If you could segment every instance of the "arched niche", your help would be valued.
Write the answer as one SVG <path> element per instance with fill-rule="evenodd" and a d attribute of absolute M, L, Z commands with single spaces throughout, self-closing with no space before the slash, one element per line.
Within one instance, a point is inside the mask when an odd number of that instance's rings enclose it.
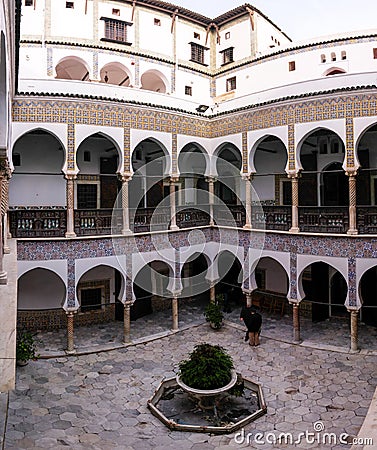
<path fill-rule="evenodd" d="M 77 209 L 100 209 L 98 208 L 110 209 L 121 206 L 118 194 L 121 188 L 121 184 L 117 175 L 120 170 L 120 163 L 121 159 L 120 150 L 112 138 L 102 133 L 95 133 L 82 141 L 77 150 L 77 155 L 76 159 L 79 172 L 76 183 L 76 205 Z"/>
<path fill-rule="evenodd" d="M 53 271 L 43 268 L 36 268 L 24 273 L 18 280 L 17 295 L 18 295 L 17 300 L 18 310 L 35 310 L 58 309 L 62 308 L 66 299 L 66 286 L 62 279 Z"/>
<path fill-rule="evenodd" d="M 74 56 L 68 56 L 61 59 L 58 63 L 55 68 L 56 74 L 56 78 L 59 79 L 72 80 L 89 81 L 89 76 L 90 70 L 88 64 L 82 59 L 78 57 Z"/>
<path fill-rule="evenodd" d="M 12 159 L 14 170 L 10 183 L 9 201 L 11 206 L 26 205 L 30 207 L 45 206 L 66 206 L 66 184 L 62 170 L 65 162 L 65 150 L 61 141 L 53 134 L 47 130 L 40 128 L 29 131 L 18 138 L 13 147 L 12 154 Z"/>
<path fill-rule="evenodd" d="M 131 85 L 131 74 L 129 70 L 122 64 L 118 62 L 110 62 L 102 67 L 100 70 L 100 81 L 103 83 L 119 86 L 128 87 Z"/>
<path fill-rule="evenodd" d="M 160 71 L 152 69 L 147 71 L 142 74 L 141 79 L 141 89 L 146 90 L 152 91 L 160 93 L 167 93 L 169 84 L 166 78 Z"/>

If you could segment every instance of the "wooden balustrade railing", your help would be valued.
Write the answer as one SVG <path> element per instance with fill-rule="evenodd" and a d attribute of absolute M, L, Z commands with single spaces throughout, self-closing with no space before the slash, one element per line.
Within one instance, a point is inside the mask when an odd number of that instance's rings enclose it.
<path fill-rule="evenodd" d="M 122 229 L 122 209 L 107 209 L 85 210 L 74 210 L 74 229 L 77 236 L 98 235 L 120 234 Z"/>
<path fill-rule="evenodd" d="M 9 210 L 9 225 L 12 236 L 16 238 L 57 237 L 65 237 L 67 222 L 67 209 L 56 207 L 40 207 L 42 208 L 14 209 Z M 330 233 L 347 234 L 349 223 L 348 207 L 316 207 L 299 207 L 299 226 L 301 232 Z M 96 210 L 74 210 L 74 228 L 77 236 L 86 236 L 120 234 L 122 230 L 122 209 L 100 209 Z M 258 229 L 277 230 L 288 231 L 291 226 L 291 206 L 252 206 L 252 227 Z M 170 209 L 165 207 L 156 209 L 152 208 L 140 208 L 136 210 L 130 210 L 130 217 L 131 229 L 135 232 L 145 232 L 169 229 L 170 219 Z M 193 206 L 188 207 L 178 206 L 176 221 L 179 228 L 191 228 L 210 225 L 209 205 Z M 242 227 L 245 223 L 245 210 L 243 205 L 213 205 L 215 224 L 221 225 Z M 377 206 L 359 206 L 357 210 L 357 226 L 360 234 L 377 234 Z"/>
<path fill-rule="evenodd" d="M 349 211 L 348 207 L 328 207 L 322 206 L 320 207 L 299 207 L 299 225 L 300 231 L 306 232 L 329 233 L 346 233 L 349 227 Z"/>
<path fill-rule="evenodd" d="M 291 206 L 258 206 L 252 206 L 252 228 L 260 229 L 273 230 L 277 230 L 288 231 L 291 226 Z"/>
<path fill-rule="evenodd" d="M 66 210 L 62 208 L 31 208 L 27 209 L 15 209 L 9 211 L 9 217 L 10 231 L 13 237 L 18 238 L 25 238 L 44 237 L 48 238 L 53 237 L 61 237 L 65 235 L 66 229 Z"/>

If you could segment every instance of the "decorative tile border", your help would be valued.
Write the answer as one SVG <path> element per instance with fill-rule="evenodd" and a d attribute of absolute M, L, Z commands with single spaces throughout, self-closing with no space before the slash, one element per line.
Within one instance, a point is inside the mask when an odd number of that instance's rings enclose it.
<path fill-rule="evenodd" d="M 74 170 L 75 168 L 75 127 L 74 123 L 68 123 L 67 126 L 67 152 L 68 160 L 67 169 L 70 170 Z"/>
<path fill-rule="evenodd" d="M 210 138 L 220 137 L 233 134 L 244 133 L 250 130 L 268 129 L 272 127 L 283 126 L 289 126 L 290 139 L 292 136 L 294 124 L 324 121 L 331 119 L 347 119 L 348 151 L 351 147 L 351 121 L 354 116 L 361 117 L 377 116 L 377 94 L 344 94 L 343 96 L 329 97 L 319 100 L 310 99 L 282 106 L 263 107 L 259 109 L 231 114 L 220 118 L 216 117 L 212 119 L 188 116 L 177 113 L 143 108 L 122 104 L 92 100 L 85 101 L 79 100 L 66 101 L 38 98 L 19 98 L 13 102 L 13 121 L 18 122 L 73 123 L 77 124 L 100 125 L 148 130 L 152 130 Z M 290 142 L 290 167 L 294 167 L 294 157 L 292 150 L 294 143 Z"/>
<path fill-rule="evenodd" d="M 353 118 L 348 118 L 347 116 L 346 121 L 346 162 L 347 168 L 352 169 L 355 167 L 354 152 L 354 123 Z"/>
<path fill-rule="evenodd" d="M 242 159 L 243 173 L 246 174 L 248 173 L 248 166 L 249 168 L 248 159 L 248 141 L 247 132 L 243 132 L 242 135 Z"/>
<path fill-rule="evenodd" d="M 178 172 L 178 155 L 177 151 L 178 145 L 177 137 L 177 133 L 172 133 L 172 168 L 171 170 L 172 174 L 177 174 Z"/>

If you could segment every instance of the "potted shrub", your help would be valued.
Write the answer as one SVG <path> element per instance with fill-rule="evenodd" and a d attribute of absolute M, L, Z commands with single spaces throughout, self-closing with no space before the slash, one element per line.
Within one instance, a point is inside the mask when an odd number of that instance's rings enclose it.
<path fill-rule="evenodd" d="M 179 376 L 181 381 L 188 386 L 195 389 L 206 390 L 214 390 L 222 388 L 231 382 L 234 367 L 232 359 L 228 353 L 221 346 L 204 343 L 195 346 L 188 359 L 184 360 L 179 363 Z"/>
<path fill-rule="evenodd" d="M 212 328 L 217 330 L 221 328 L 223 324 L 223 313 L 221 309 L 221 305 L 218 301 L 214 303 L 210 302 L 207 306 L 204 313 L 207 322 L 209 322 Z"/>
<path fill-rule="evenodd" d="M 36 353 L 36 346 L 35 341 L 33 335 L 29 332 L 21 332 L 17 334 L 16 349 L 16 361 L 17 365 L 22 366 L 26 365 L 30 359 L 35 359 L 39 356 Z"/>
<path fill-rule="evenodd" d="M 187 360 L 184 360 L 179 363 L 179 372 L 176 378 L 177 383 L 192 399 L 201 410 L 213 409 L 215 405 L 219 403 L 235 385 L 237 381 L 237 375 L 233 367 L 233 361 L 226 351 L 221 347 L 217 345 L 205 344 L 197 344 Z"/>

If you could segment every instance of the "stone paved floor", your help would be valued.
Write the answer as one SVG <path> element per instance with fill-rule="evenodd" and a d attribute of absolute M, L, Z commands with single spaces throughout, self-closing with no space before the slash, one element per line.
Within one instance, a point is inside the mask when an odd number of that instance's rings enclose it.
<path fill-rule="evenodd" d="M 310 320 L 301 317 L 301 336 L 304 346 L 327 348 L 340 351 L 348 351 L 350 344 L 349 318 L 333 319 L 313 324 Z M 75 327 L 75 345 L 78 351 L 82 352 L 91 351 L 97 351 L 101 348 L 107 349 L 121 345 L 123 338 L 123 322 L 117 321 L 111 323 L 88 326 Z M 131 339 L 136 342 L 155 334 L 168 333 L 172 327 L 171 310 L 167 310 L 140 318 L 131 322 Z M 292 317 L 288 315 L 282 317 L 263 313 L 263 320 L 262 335 L 287 342 L 292 342 Z M 38 351 L 41 356 L 48 355 L 62 354 L 66 346 L 66 329 L 52 332 L 45 332 L 37 334 L 38 346 Z M 204 304 L 194 302 L 187 305 L 182 305 L 179 309 L 179 325 L 180 329 L 203 323 Z M 359 324 L 359 346 L 363 353 L 377 354 L 377 328 Z M 230 314 L 225 313 L 225 319 L 236 324 L 240 324 L 239 317 L 240 308 L 235 306 Z"/>
<path fill-rule="evenodd" d="M 289 344 L 291 330 L 286 320 L 272 318 L 266 319 L 260 347 L 252 348 L 243 341 L 243 329 L 229 321 L 222 330 L 215 332 L 206 323 L 157 340 L 111 351 L 78 356 L 41 359 L 17 370 L 17 387 L 9 396 L 9 411 L 5 437 L 5 449 L 48 449 L 149 450 L 185 449 L 194 450 L 241 448 L 258 448 L 269 449 L 300 448 L 335 449 L 350 448 L 346 445 L 322 445 L 317 442 L 310 444 L 303 440 L 300 445 L 284 444 L 256 444 L 251 436 L 250 442 L 236 443 L 233 435 L 217 436 L 195 433 L 171 432 L 150 413 L 146 405 L 154 390 L 163 378 L 173 376 L 180 360 L 186 357 L 196 343 L 205 342 L 223 345 L 234 358 L 236 370 L 262 384 L 268 409 L 267 414 L 245 428 L 245 433 L 272 433 L 276 436 L 281 432 L 290 432 L 297 438 L 300 432 L 313 432 L 313 424 L 320 420 L 328 433 L 356 435 L 364 419 L 377 383 L 377 356 L 325 350 Z M 332 343 L 343 343 L 342 332 L 336 333 L 331 322 L 320 337 Z M 274 332 L 280 340 L 273 338 Z"/>

